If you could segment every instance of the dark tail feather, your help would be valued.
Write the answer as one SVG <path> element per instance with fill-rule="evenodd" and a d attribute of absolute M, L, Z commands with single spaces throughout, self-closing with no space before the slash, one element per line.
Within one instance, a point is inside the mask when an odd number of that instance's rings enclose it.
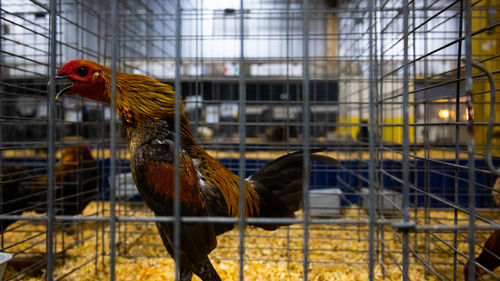
<path fill-rule="evenodd" d="M 303 176 L 303 151 L 297 151 L 278 158 L 268 163 L 253 175 L 248 178 L 248 180 L 256 182 L 255 189 L 259 194 L 262 200 L 259 217 L 294 217 L 294 212 L 300 209 L 303 194 L 302 190 Z M 315 153 L 327 151 L 325 149 L 310 149 L 310 161 L 319 161 L 329 163 L 333 165 L 337 165 L 340 163 L 335 159 L 327 156 L 315 154 Z M 273 230 L 285 224 L 249 224 L 269 230 Z"/>

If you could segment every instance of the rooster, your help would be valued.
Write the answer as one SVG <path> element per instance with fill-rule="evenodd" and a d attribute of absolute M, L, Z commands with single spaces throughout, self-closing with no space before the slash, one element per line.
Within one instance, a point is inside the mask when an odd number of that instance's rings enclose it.
<path fill-rule="evenodd" d="M 81 214 L 84 208 L 97 196 L 100 177 L 97 162 L 93 157 L 88 146 L 72 146 L 64 149 L 59 163 L 56 167 L 54 202 L 55 214 L 70 216 Z M 38 213 L 46 212 L 46 201 L 47 203 L 45 188 L 47 181 L 46 177 L 36 177 L 32 184 L 39 183 L 43 184 L 44 188 L 42 192 L 34 186 L 30 189 L 32 194 L 39 194 L 31 200 L 32 208 Z"/>
<path fill-rule="evenodd" d="M 61 162 L 56 166 L 56 176 L 55 181 L 56 187 L 54 196 L 56 215 L 64 215 L 71 216 L 81 214 L 83 210 L 97 194 L 97 189 L 99 182 L 99 175 L 97 163 L 91 155 L 89 147 L 85 146 L 79 147 L 74 146 L 63 149 Z M 47 176 L 33 176 L 26 172 L 24 168 L 20 167 L 12 167 L 3 167 L 0 176 L 0 189 L 1 193 L 0 214 L 13 215 L 20 215 L 26 210 L 32 210 L 38 213 L 43 213 L 47 211 L 47 191 L 46 193 L 47 180 Z M 0 220 L 0 233 L 4 232 L 7 227 L 16 221 L 14 220 Z"/>
<path fill-rule="evenodd" d="M 174 195 L 174 114 L 175 95 L 172 86 L 160 82 L 148 76 L 116 72 L 116 111 L 120 116 L 131 154 L 130 160 L 133 177 L 141 196 L 157 216 L 172 216 Z M 194 139 L 189 126 L 189 122 L 182 105 L 180 112 L 180 164 L 179 168 L 181 215 L 204 217 L 211 216 L 238 217 L 240 212 L 238 207 L 239 189 L 239 178 L 200 147 Z M 294 212 L 300 208 L 302 195 L 302 178 L 303 152 L 294 152 L 274 160 L 245 180 L 244 189 L 244 217 L 294 217 Z M 217 246 L 216 236 L 233 229 L 234 224 L 192 223 L 182 223 L 180 229 L 181 238 L 180 253 L 180 280 L 191 280 L 193 272 L 204 281 L 221 280 L 207 256 Z M 64 65 L 58 72 L 57 78 L 68 78 L 73 83 L 57 94 L 56 99 L 69 92 L 97 101 L 109 104 L 111 99 L 111 69 L 88 60 L 73 60 Z M 169 223 L 157 223 L 158 231 L 169 254 L 173 257 L 173 225 Z M 329 157 L 313 154 L 324 150 L 311 150 L 311 160 L 323 161 L 336 165 L 338 161 Z M 267 230 L 273 230 L 285 224 L 252 224 Z"/>

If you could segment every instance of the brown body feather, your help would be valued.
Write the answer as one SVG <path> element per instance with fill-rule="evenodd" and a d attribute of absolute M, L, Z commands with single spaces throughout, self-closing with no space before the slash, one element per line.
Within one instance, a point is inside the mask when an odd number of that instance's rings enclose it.
<path fill-rule="evenodd" d="M 155 161 L 148 164 L 147 177 L 147 184 L 154 187 L 154 192 L 170 198 L 174 198 L 174 167 L 167 163 Z M 198 182 L 195 182 L 196 176 L 193 176 L 194 170 L 191 163 L 190 167 L 185 165 L 181 164 L 180 181 L 180 187 L 181 201 L 191 208 L 196 212 L 200 207 L 204 207 L 204 202 L 202 198 Z"/>
<path fill-rule="evenodd" d="M 225 200 L 228 208 L 227 212 L 229 216 L 236 217 L 239 215 L 239 209 L 238 205 L 239 197 L 239 177 L 230 171 L 218 161 L 212 157 L 205 151 L 197 145 L 190 148 L 188 151 L 191 151 L 190 155 L 195 159 L 203 162 L 199 167 L 200 172 L 213 186 L 217 186 Z M 245 217 L 258 216 L 261 202 L 259 195 L 252 187 L 252 183 L 247 180 L 245 182 L 245 192 L 244 196 L 245 200 Z"/>

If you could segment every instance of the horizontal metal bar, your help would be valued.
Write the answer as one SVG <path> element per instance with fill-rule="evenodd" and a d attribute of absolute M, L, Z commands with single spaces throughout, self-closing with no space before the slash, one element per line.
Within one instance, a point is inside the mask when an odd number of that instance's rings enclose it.
<path fill-rule="evenodd" d="M 310 223 L 314 225 L 350 225 L 354 226 L 365 225 L 369 223 L 367 219 L 363 220 L 335 219 L 324 219 L 310 218 Z M 415 232 L 435 231 L 436 232 L 449 232 L 455 230 L 468 230 L 468 225 L 415 225 Z M 217 217 L 181 217 L 181 221 L 185 223 L 237 223 L 239 218 Z M 271 224 L 300 224 L 304 221 L 301 219 L 270 218 L 248 218 L 244 221 L 248 223 Z M 116 216 L 117 221 L 128 222 L 173 222 L 174 217 L 154 217 L 136 216 L 132 217 L 124 216 Z M 92 217 L 78 216 L 55 216 L 56 221 L 69 221 L 106 222 L 111 219 L 107 216 Z M 47 216 L 18 216 L 0 215 L 0 220 L 9 219 L 24 221 L 43 221 L 47 220 Z M 485 225 L 477 225 L 477 230 L 500 230 L 500 224 L 493 223 Z M 393 220 L 378 219 L 375 223 L 379 226 L 392 226 L 394 222 Z"/>

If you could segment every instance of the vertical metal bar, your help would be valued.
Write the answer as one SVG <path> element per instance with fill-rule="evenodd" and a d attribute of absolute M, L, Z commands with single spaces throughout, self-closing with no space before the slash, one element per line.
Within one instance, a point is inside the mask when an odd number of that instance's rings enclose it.
<path fill-rule="evenodd" d="M 77 3 L 76 16 L 76 20 L 78 28 L 77 29 L 77 44 L 76 46 L 78 50 L 78 56 L 82 57 L 82 53 L 83 42 L 85 42 L 84 37 L 84 32 L 81 27 L 83 27 L 84 23 L 83 16 L 84 12 L 83 10 L 83 6 L 81 3 Z M 81 182 L 80 173 L 76 173 L 77 192 L 76 196 L 76 200 L 78 200 L 80 196 L 81 188 Z M 75 232 L 76 240 L 77 242 L 82 238 L 78 236 L 82 236 L 78 229 L 81 224 L 80 222 L 76 222 L 75 226 L 76 228 Z M 81 121 L 76 124 L 76 130 L 75 134 L 81 136 L 82 127 L 81 120 L 78 121 Z M 64 230 L 61 236 L 61 243 L 64 250 L 66 242 L 65 235 L 66 237 Z M 79 108 L 81 108 L 83 101 L 79 99 L 78 104 Z M 69 226 L 69 223 L 67 226 L 63 222 L 63 229 Z M 62 200 L 60 203 L 61 207 L 65 206 Z M 80 159 L 77 159 L 77 165 L 79 165 Z M 63 261 L 64 263 L 66 258 L 63 254 Z M 57 236 L 56 237 L 56 244 L 57 242 Z"/>
<path fill-rule="evenodd" d="M 151 50 L 153 49 L 152 46 L 152 41 L 151 39 L 154 34 L 151 32 L 154 32 L 152 27 L 151 26 L 151 22 L 147 22 L 149 21 L 140 16 L 137 17 L 141 18 L 139 19 L 144 21 L 146 37 L 146 40 L 144 40 L 146 56 L 146 64 L 145 68 L 147 75 L 152 75 L 150 74 L 151 72 L 150 67 L 151 63 L 150 59 L 153 54 L 152 54 Z"/>
<path fill-rule="evenodd" d="M 419 209 L 418 202 L 418 194 L 414 188 L 411 192 L 413 195 L 413 214 L 415 219 L 419 217 L 418 213 Z M 417 57 L 417 52 L 416 48 L 417 44 L 417 32 L 415 29 L 412 33 L 412 60 L 415 60 Z M 413 172 L 414 180 L 414 186 L 418 187 L 420 180 L 418 176 L 418 171 L 416 163 L 414 162 L 412 174 Z M 417 81 L 417 63 L 412 63 L 412 75 L 413 87 L 415 90 L 415 81 Z M 417 21 L 416 14 L 416 4 L 414 0 L 412 3 L 412 22 L 414 27 Z M 416 102 L 413 102 L 412 106 L 413 112 L 413 124 L 417 123 L 416 122 L 416 113 L 418 109 L 418 106 Z M 416 249 L 418 248 L 418 234 L 414 232 L 413 239 L 413 248 Z M 416 145 L 417 143 L 417 127 L 413 126 L 413 144 Z"/>
<path fill-rule="evenodd" d="M 200 95 L 199 87 L 200 82 L 199 71 L 201 69 L 201 65 L 199 61 L 199 39 L 200 35 L 199 34 L 200 6 L 198 0 L 196 0 L 195 3 L 195 86 L 194 92 L 195 96 L 195 101 L 194 109 L 195 107 L 194 116 L 195 123 L 194 138 L 198 140 L 198 134 L 199 128 L 201 124 L 200 118 L 198 113 L 199 111 L 198 109 L 200 105 L 199 101 Z"/>
<path fill-rule="evenodd" d="M 244 258 L 245 248 L 244 233 L 245 229 L 244 225 L 245 221 L 245 201 L 244 193 L 246 162 L 245 148 L 246 133 L 246 129 L 245 125 L 246 121 L 246 91 L 244 61 L 245 57 L 244 48 L 244 19 L 245 15 L 244 8 L 244 0 L 240 0 L 240 48 L 239 71 L 239 139 L 240 137 L 239 146 L 239 204 L 238 208 L 239 212 L 239 221 L 238 225 L 239 235 L 239 280 L 244 281 Z"/>
<path fill-rule="evenodd" d="M 3 64 L 4 60 L 3 56 L 4 56 L 3 52 L 0 52 L 0 82 L 3 82 L 4 77 L 3 76 L 4 71 Z M 3 93 L 4 91 L 3 86 L 0 86 L 0 117 L 3 117 Z M 3 50 L 3 41 L 4 33 L 3 28 L 0 28 L 0 50 Z M 3 249 L 5 245 L 4 236 L 4 231 L 0 235 L 0 247 Z M 3 215 L 3 193 L 0 189 L 0 210 Z M 0 123 L 0 148 L 3 148 L 3 137 L 2 133 L 3 127 Z M 2 0 L 0 0 L 0 26 L 3 26 L 2 19 L 3 18 L 2 13 L 3 8 L 2 4 Z M 3 150 L 0 150 L 0 171 L 2 171 L 3 165 Z M 3 221 L 2 226 L 3 229 Z"/>
<path fill-rule="evenodd" d="M 379 80 L 379 92 L 378 94 L 379 100 L 376 101 L 378 111 L 377 116 L 377 128 L 378 136 L 374 134 L 373 138 L 380 137 L 380 140 L 378 146 L 378 150 L 382 153 L 384 144 L 382 140 L 383 132 L 383 128 L 384 106 L 383 102 L 379 101 L 383 99 L 384 91 L 384 79 L 379 77 L 383 77 L 384 71 L 384 42 L 385 38 L 384 33 L 381 25 L 380 38 L 380 57 L 379 61 L 380 71 L 379 70 L 380 76 L 376 76 L 376 79 Z M 386 272 L 385 269 L 385 248 L 383 242 L 385 239 L 385 228 L 381 226 L 380 231 L 380 241 L 382 242 L 380 246 L 380 264 L 382 273 L 382 277 L 386 278 L 385 277 Z M 369 209 L 375 209 L 375 197 L 374 199 L 375 192 L 369 197 L 372 202 Z M 384 164 L 383 160 L 379 162 L 379 169 L 382 170 L 384 169 Z M 379 179 L 383 183 L 384 176 L 381 172 L 380 174 Z M 380 0 L 379 5 L 381 8 L 383 5 L 384 0 Z M 383 11 L 380 11 L 381 15 L 380 17 L 383 18 Z M 381 157 L 378 159 L 385 159 L 378 155 L 375 157 Z"/>
<path fill-rule="evenodd" d="M 104 12 L 99 13 L 99 29 L 98 27 L 99 34 L 98 47 L 99 57 L 99 62 L 105 62 L 106 58 L 106 48 L 107 44 L 106 35 L 106 24 L 103 24 Z M 96 223 L 96 227 L 100 227 L 102 232 L 99 240 L 98 234 L 96 237 L 96 249 L 101 251 L 101 264 L 104 268 L 105 264 L 105 260 L 104 249 L 105 245 L 104 241 L 105 235 L 104 231 L 105 227 L 104 223 Z M 102 202 L 100 208 L 98 203 L 97 205 L 97 213 L 98 217 L 100 214 L 104 215 L 104 206 L 105 190 L 103 189 L 100 194 Z M 105 160 L 105 146 L 104 142 L 98 141 L 98 153 L 102 156 L 98 159 Z M 98 107 L 99 109 L 100 115 L 99 115 L 102 121 L 102 124 L 105 124 L 105 108 L 101 103 Z M 106 130 L 105 126 L 101 126 L 99 130 L 100 140 L 104 139 L 106 135 Z M 103 186 L 104 181 L 104 177 L 101 177 L 101 186 Z M 104 166 L 100 173 L 104 175 Z M 98 264 L 96 264 L 96 271 L 97 273 Z M 101 245 L 99 250 L 99 244 Z M 111 187 L 111 181 L 110 184 Z"/>
<path fill-rule="evenodd" d="M 369 127 L 369 124 L 365 124 L 362 122 L 363 118 L 363 106 L 362 102 L 357 104 L 358 116 L 358 129 L 359 127 L 358 135 L 360 135 L 359 133 L 365 125 Z M 354 30 L 351 29 L 349 32 L 353 32 L 360 34 L 366 33 L 366 28 L 364 24 L 357 24 L 354 20 Z M 365 12 L 368 12 L 369 20 L 369 36 L 372 35 L 371 27 L 373 23 L 371 11 L 372 2 L 370 2 Z M 362 101 L 366 92 L 359 89 L 364 88 L 363 82 L 358 82 L 361 84 L 356 92 L 358 101 Z M 369 74 L 372 66 L 372 60 L 371 56 L 372 48 L 371 42 L 373 41 L 373 37 L 369 37 L 368 47 L 369 51 Z M 362 171 L 365 167 L 365 163 L 362 161 L 357 161 L 356 168 L 354 168 L 358 171 Z M 359 40 L 355 41 L 356 47 L 354 48 L 363 48 L 363 36 L 361 36 Z M 360 227 L 355 228 L 357 232 L 356 234 L 359 240 L 364 230 Z M 363 182 L 359 179 L 355 188 L 357 190 L 362 190 L 363 186 Z M 363 159 L 362 156 L 364 151 L 360 149 L 357 152 L 357 159 Z M 371 85 L 371 81 L 369 76 L 368 83 L 370 88 L 369 93 L 370 97 L 374 92 L 370 92 L 372 84 Z M 357 11 L 351 14 L 351 16 L 355 16 L 362 13 L 361 11 Z M 357 140 L 355 141 L 361 142 L 355 135 L 351 136 Z M 369 259 L 373 257 L 373 253 L 369 253 Z M 372 271 L 370 265 L 374 264 L 369 262 L 369 271 Z M 359 1 L 356 6 L 352 8 L 357 9 L 359 6 Z M 353 109 L 356 109 L 356 104 L 352 105 Z M 369 237 L 373 232 L 370 233 L 370 230 L 374 230 L 369 228 Z M 374 245 L 369 242 L 369 247 L 372 247 Z M 372 104 L 370 104 L 368 111 L 370 111 Z M 364 143 L 360 143 L 360 145 L 364 146 Z M 369 139 L 368 141 L 368 150 L 369 148 Z M 373 157 L 370 157 L 370 160 L 373 160 Z M 370 112 L 368 112 L 369 116 L 370 118 Z"/>
<path fill-rule="evenodd" d="M 96 258 L 94 266 L 94 272 L 98 273 L 99 259 L 102 253 L 99 253 L 100 244 L 99 241 L 104 235 L 104 230 L 101 234 L 100 229 L 103 223 L 97 222 L 95 224 L 96 237 L 95 235 L 95 246 Z M 105 137 L 104 129 L 105 131 L 105 126 L 99 126 L 96 133 L 98 141 L 96 143 L 96 158 L 98 164 L 104 158 L 104 151 L 101 140 Z M 105 124 L 104 111 L 103 104 L 97 106 L 99 114 L 96 117 L 96 122 L 99 122 L 99 124 Z M 99 191 L 99 187 L 98 189 L 96 203 L 96 216 L 104 216 L 103 211 L 101 206 L 99 206 L 99 201 L 103 198 Z M 104 177 L 100 176 L 98 182 L 99 186 L 103 186 Z M 100 56 L 100 45 L 101 39 L 99 36 L 98 43 L 98 56 Z M 104 174 L 97 163 L 96 171 L 101 174 Z M 98 32 L 102 31 L 101 30 L 102 24 L 99 23 Z M 101 18 L 101 15 L 98 16 Z"/>
<path fill-rule="evenodd" d="M 430 164 L 428 159 L 430 159 L 430 151 L 429 130 L 429 126 L 427 125 L 430 121 L 430 107 L 428 102 L 424 100 L 424 124 L 426 124 L 423 131 L 424 143 L 424 153 L 425 157 L 424 164 L 424 189 L 427 194 L 429 194 L 431 189 L 430 186 Z M 431 201 L 428 195 L 426 195 L 424 199 L 424 221 L 425 225 L 430 225 L 430 205 Z M 425 246 L 425 260 L 430 261 L 430 232 L 426 231 L 424 236 Z M 424 54 L 428 54 L 428 35 L 427 24 L 423 26 L 424 33 L 423 36 L 424 50 Z M 428 75 L 429 59 L 426 57 L 423 62 L 424 64 L 424 88 L 426 88 L 428 83 L 427 82 Z M 423 5 L 424 21 L 427 20 L 427 0 L 423 0 Z M 429 271 L 429 267 L 426 266 L 424 272 L 424 277 L 428 279 Z M 425 90 L 422 94 L 425 96 Z"/>
<path fill-rule="evenodd" d="M 290 72 L 289 74 L 290 68 L 290 27 L 290 0 L 287 0 L 286 5 L 286 87 L 285 91 L 286 95 L 286 126 L 285 124 L 286 130 L 286 152 L 288 153 L 290 149 L 290 90 Z M 289 239 L 287 239 L 287 255 L 289 258 Z M 289 237 L 290 231 L 288 226 L 287 229 L 287 237 Z M 288 269 L 290 265 L 288 260 L 287 265 L 288 263 Z"/>
<path fill-rule="evenodd" d="M 303 59 L 302 63 L 303 73 L 303 91 L 302 95 L 303 101 L 303 142 L 303 201 L 304 224 L 303 257 L 303 280 L 308 281 L 309 250 L 309 212 L 310 214 L 309 205 L 309 197 L 310 157 L 309 153 L 310 137 L 310 115 L 309 92 L 310 83 L 309 70 L 309 5 L 308 0 L 303 0 L 303 28 L 302 33 Z"/>
<path fill-rule="evenodd" d="M 377 98 L 381 89 L 378 85 L 379 81 L 378 77 L 379 73 L 378 46 L 379 42 L 378 33 L 378 24 L 381 24 L 377 8 L 377 2 L 373 1 L 372 7 L 373 15 L 373 28 L 376 32 L 373 32 L 373 41 L 374 43 L 372 57 L 374 61 L 373 72 L 373 78 L 374 84 L 370 86 L 374 90 L 372 101 L 375 106 L 373 115 L 368 118 L 373 119 L 373 127 L 369 128 L 373 133 L 373 143 L 374 167 L 374 183 L 376 187 L 380 187 L 380 183 L 384 174 L 380 173 L 380 179 L 377 175 L 376 170 L 382 164 L 380 160 L 385 158 L 381 156 L 382 152 L 377 149 L 377 136 L 376 132 L 380 129 L 379 124 L 380 124 L 377 118 L 381 109 L 381 103 L 377 102 Z M 378 229 L 375 224 L 374 233 L 374 259 L 373 268 L 380 260 L 379 247 L 383 246 L 379 237 L 382 237 L 379 227 Z M 381 132 L 378 136 L 382 136 Z M 378 142 L 382 143 L 382 139 Z"/>
<path fill-rule="evenodd" d="M 125 238 L 121 235 L 123 227 L 126 222 L 122 222 L 116 225 L 115 237 L 116 239 L 115 244 L 117 248 L 115 251 L 119 252 L 123 250 L 125 246 L 122 240 Z M 117 58 L 121 55 L 125 55 L 127 51 L 122 51 L 121 47 L 126 44 L 123 40 L 119 40 L 117 36 L 117 47 L 119 51 L 117 51 Z M 125 20 L 121 20 L 117 17 L 117 32 L 121 32 L 121 30 L 126 30 L 125 24 L 126 26 Z M 115 214 L 119 216 L 123 210 L 125 206 L 115 203 L 116 209 L 114 210 Z M 120 194 L 120 183 L 118 180 L 118 184 L 115 185 L 115 192 L 114 190 L 116 200 L 120 200 L 116 196 Z M 117 177 L 120 173 L 120 167 L 118 164 L 115 168 L 116 173 Z M 120 155 L 121 151 L 117 149 L 115 155 Z M 111 110 L 111 114 L 113 114 L 115 110 Z M 127 15 L 131 18 L 133 16 Z M 117 11 L 118 14 L 118 8 Z"/>
<path fill-rule="evenodd" d="M 469 272 L 469 280 L 475 280 L 475 275 L 474 265 L 475 263 L 475 235 L 476 231 L 475 226 L 475 218 L 476 212 L 475 207 L 475 159 L 474 155 L 475 151 L 474 126 L 473 90 L 472 69 L 472 15 L 471 0 L 465 0 L 465 76 L 465 86 L 468 114 L 468 124 L 467 128 L 468 134 L 468 141 L 467 145 L 468 155 L 468 175 L 469 217 L 469 235 L 468 239 L 469 247 L 469 258 L 468 262 Z"/>
<path fill-rule="evenodd" d="M 375 225 L 375 187 L 376 189 L 375 180 L 375 137 L 374 133 L 375 127 L 374 125 L 375 121 L 375 104 L 374 100 L 375 90 L 375 81 L 374 74 L 375 76 L 374 49 L 373 34 L 373 24 L 374 2 L 371 0 L 369 10 L 369 64 L 369 101 L 370 105 L 369 110 L 369 124 L 370 128 L 369 133 L 369 152 L 370 156 L 369 163 L 369 205 L 368 207 L 369 217 L 369 271 L 368 276 L 370 281 L 374 280 L 374 256 L 375 252 L 374 245 L 375 241 L 374 237 Z"/>
<path fill-rule="evenodd" d="M 290 72 L 289 74 L 290 68 L 290 21 L 290 0 L 287 0 L 286 3 L 286 62 L 286 83 L 285 87 L 286 99 L 286 106 L 285 104 L 286 111 L 285 130 L 286 128 L 285 145 L 285 149 L 288 154 L 290 147 Z M 286 226 L 286 232 L 287 238 L 286 242 L 287 260 L 287 270 L 290 271 L 291 269 L 290 265 L 291 261 L 290 241 L 291 235 L 290 226 Z"/>
<path fill-rule="evenodd" d="M 180 210 L 180 176 L 179 174 L 181 146 L 180 142 L 181 138 L 180 133 L 180 108 L 182 96 L 181 87 L 182 89 L 181 80 L 181 20 L 181 0 L 177 0 L 176 3 L 176 19 L 175 24 L 176 26 L 175 33 L 175 110 L 174 127 L 175 133 L 175 137 L 174 141 L 175 145 L 174 158 L 174 207 L 174 250 L 175 272 L 175 280 L 180 280 L 180 269 L 181 265 L 180 254 L 181 236 L 180 229 L 181 225 Z"/>
<path fill-rule="evenodd" d="M 409 104 L 409 74 L 408 57 L 409 15 L 408 0 L 403 0 L 403 79 L 403 148 L 402 170 L 403 182 L 403 217 L 404 223 L 409 223 L 409 114 L 408 110 Z M 408 231 L 403 231 L 403 281 L 410 281 L 409 274 L 409 235 Z"/>
<path fill-rule="evenodd" d="M 110 124 L 110 222 L 109 220 L 110 228 L 110 242 L 109 246 L 110 256 L 110 281 L 114 281 L 116 279 L 115 274 L 116 248 L 116 215 L 115 211 L 116 203 L 116 184 L 115 182 L 116 174 L 116 115 L 115 111 L 116 105 L 116 95 L 117 85 L 116 80 L 118 48 L 118 33 L 117 10 L 118 0 L 111 0 L 111 19 L 112 23 L 111 36 L 111 67 L 112 71 L 111 86 Z"/>
<path fill-rule="evenodd" d="M 430 194 L 431 189 L 430 172 L 430 131 L 428 125 L 426 125 L 424 129 L 424 153 L 425 157 L 424 170 L 424 179 L 425 189 L 426 194 Z M 427 195 L 425 195 L 424 204 L 424 224 L 429 225 L 431 221 L 431 198 Z M 431 256 L 431 240 L 430 231 L 426 231 L 424 236 L 425 246 L 425 260 L 429 261 Z M 429 102 L 425 101 L 424 104 L 424 123 L 428 124 L 431 119 L 430 113 L 431 114 Z M 428 61 L 426 58 L 424 61 L 424 79 L 426 79 L 428 68 Z M 425 267 L 424 276 L 427 279 L 430 271 L 429 267 Z M 423 43 L 425 44 L 424 49 L 427 49 L 427 43 Z M 424 86 L 428 83 L 424 83 Z"/>
<path fill-rule="evenodd" d="M 199 61 L 200 71 L 203 69 L 204 65 L 204 50 L 203 46 L 204 42 L 204 22 L 203 9 L 204 5 L 203 0 L 200 0 L 200 27 L 199 44 L 200 48 L 199 49 L 200 56 Z M 205 83 L 203 82 L 201 83 L 200 84 L 200 99 L 201 103 L 200 105 L 200 109 L 203 108 L 204 102 L 203 104 L 203 99 L 205 88 Z M 201 121 L 203 117 L 199 116 L 199 120 L 200 127 L 202 123 Z M 202 74 L 203 76 L 203 72 L 201 72 Z"/>
<path fill-rule="evenodd" d="M 57 15 L 57 11 L 56 0 L 50 0 L 49 12 L 50 16 L 49 20 L 50 38 L 49 44 L 50 46 L 49 79 L 50 83 L 48 100 L 47 115 L 48 119 L 47 134 L 47 150 L 48 148 L 47 163 L 48 167 L 47 174 L 47 224 L 46 247 L 46 257 L 47 261 L 46 272 L 46 280 L 49 281 L 53 280 L 54 249 L 53 248 L 54 224 L 54 202 L 53 202 L 55 182 L 55 129 L 56 125 L 55 120 L 55 80 L 54 76 L 56 72 L 56 57 Z"/>
<path fill-rule="evenodd" d="M 366 27 L 362 24 L 359 24 L 355 21 L 353 22 L 354 28 L 348 31 L 360 34 L 364 33 L 366 31 Z M 362 36 L 357 38 L 361 39 L 356 41 L 350 45 L 355 48 L 362 48 L 363 41 Z M 357 161 L 356 168 L 354 168 L 358 171 L 362 171 L 364 167 L 362 166 L 365 164 L 361 161 Z M 362 100 L 362 92 L 364 92 L 359 89 L 365 86 L 363 85 L 358 88 L 356 92 L 358 95 L 358 100 Z M 362 106 L 363 105 L 359 104 L 358 113 L 359 118 L 358 123 L 361 124 L 362 113 L 361 115 Z M 360 239 L 363 231 L 362 227 L 357 227 L 356 232 L 357 230 L 356 236 Z M 362 181 L 357 181 L 357 186 L 355 187 L 357 190 L 361 190 L 363 184 Z M 359 150 L 357 157 L 361 159 L 363 151 Z M 351 12 L 351 16 L 356 17 L 357 13 L 361 11 Z M 359 0 L 353 8 L 355 9 L 359 8 Z M 348 105 L 354 109 L 356 105 Z M 360 210 L 358 210 L 358 217 L 360 214 Z M 370 7 L 367 7 L 367 11 L 369 11 Z M 369 139 L 368 141 L 368 150 L 369 148 Z M 352 65 L 349 65 L 350 70 Z M 351 137 L 356 138 L 354 135 Z M 350 88 L 348 92 L 351 92 Z M 351 83 L 348 84 L 351 85 Z M 369 80 L 368 83 L 369 85 Z"/>
<path fill-rule="evenodd" d="M 459 126 L 460 118 L 460 91 L 461 69 L 462 40 L 458 40 L 457 55 L 456 81 L 455 112 L 455 163 L 458 167 L 459 162 L 460 142 L 460 124 Z M 454 177 L 454 202 L 458 207 L 459 201 L 459 169 L 455 166 Z M 462 37 L 463 22 L 463 1 L 460 1 L 459 24 L 458 32 L 457 37 L 460 38 Z M 457 280 L 458 260 L 458 255 L 457 251 L 453 251 L 453 280 Z M 458 230 L 453 230 L 453 246 L 456 250 L 458 246 Z M 458 225 L 458 212 L 457 208 L 454 208 L 454 226 Z"/>

